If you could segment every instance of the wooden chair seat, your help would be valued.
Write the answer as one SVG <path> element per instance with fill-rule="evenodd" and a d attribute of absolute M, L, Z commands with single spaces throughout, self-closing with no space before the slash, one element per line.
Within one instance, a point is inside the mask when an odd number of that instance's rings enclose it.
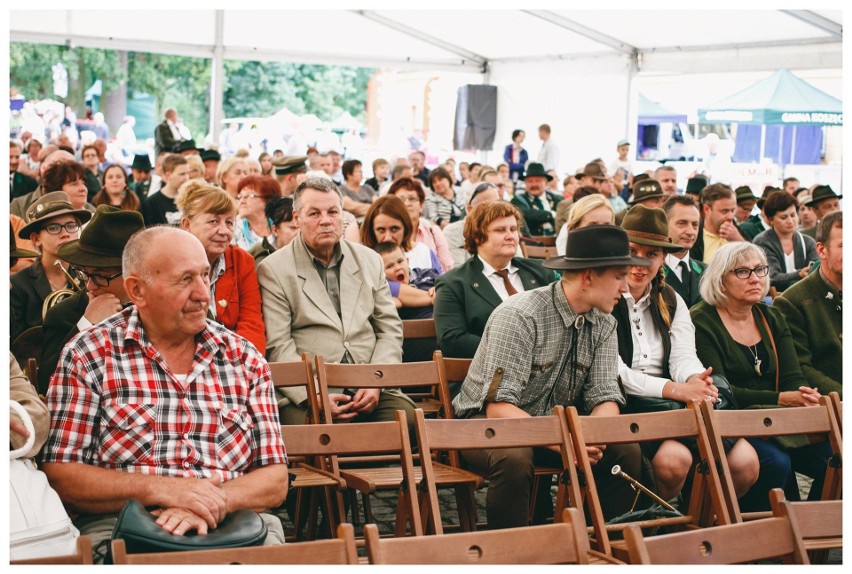
<path fill-rule="evenodd" d="M 399 485 L 402 479 L 402 470 L 398 467 L 373 467 L 357 469 L 341 469 L 340 474 L 348 486 L 363 492 L 375 492 L 376 490 L 392 488 Z M 446 487 L 460 485 L 471 485 L 474 489 L 479 488 L 484 484 L 484 480 L 481 476 L 466 470 L 439 463 L 432 462 L 435 473 L 435 479 L 438 487 Z M 415 466 L 414 471 L 415 480 L 418 487 L 422 483 L 423 473 L 421 466 Z"/>

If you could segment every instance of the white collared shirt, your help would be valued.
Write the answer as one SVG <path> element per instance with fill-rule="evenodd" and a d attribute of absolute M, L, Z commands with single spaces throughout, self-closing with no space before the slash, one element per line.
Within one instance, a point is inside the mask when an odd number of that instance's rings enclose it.
<path fill-rule="evenodd" d="M 688 249 L 682 259 L 671 253 L 666 254 L 664 262 L 671 272 L 673 272 L 680 281 L 683 281 L 682 273 L 682 269 L 678 263 L 683 262 L 690 268 L 690 258 Z"/>
<path fill-rule="evenodd" d="M 628 395 L 662 397 L 663 386 L 670 380 L 662 377 L 663 369 L 662 365 L 664 352 L 662 337 L 655 327 L 650 309 L 650 290 L 636 303 L 629 292 L 622 294 L 627 303 L 633 344 L 633 356 L 632 367 L 628 367 L 619 356 L 619 372 L 625 391 Z M 686 382 L 689 377 L 703 372 L 705 368 L 697 357 L 695 347 L 695 330 L 686 305 L 682 298 L 676 294 L 677 308 L 671 323 L 671 350 L 669 358 L 669 372 L 673 381 L 680 383 Z"/>
<path fill-rule="evenodd" d="M 489 281 L 494 289 L 503 301 L 507 300 L 510 296 L 506 288 L 502 277 L 496 274 L 496 270 L 487 262 L 483 258 L 479 257 L 483 265 L 483 274 Z M 510 262 L 508 267 L 509 273 L 508 277 L 510 282 L 518 293 L 524 292 L 525 289 L 519 274 L 517 267 Z"/>

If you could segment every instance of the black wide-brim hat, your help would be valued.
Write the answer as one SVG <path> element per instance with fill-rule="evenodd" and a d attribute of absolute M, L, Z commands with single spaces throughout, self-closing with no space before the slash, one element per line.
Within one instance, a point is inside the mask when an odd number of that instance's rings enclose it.
<path fill-rule="evenodd" d="M 553 176 L 549 175 L 542 164 L 533 162 L 534 163 L 530 163 L 525 173 L 522 175 L 521 179 L 525 179 L 528 177 L 535 177 L 533 176 L 545 177 L 549 181 L 553 180 Z"/>
<path fill-rule="evenodd" d="M 152 166 L 148 154 L 135 154 L 133 161 L 131 165 L 131 169 L 135 169 L 141 171 L 152 171 Z"/>
<path fill-rule="evenodd" d="M 822 185 L 815 187 L 812 193 L 810 202 L 806 203 L 807 207 L 813 207 L 820 202 L 827 199 L 842 199 L 842 195 L 836 194 L 829 185 Z"/>
<path fill-rule="evenodd" d="M 649 208 L 641 204 L 637 204 L 630 208 L 623 218 L 621 226 L 627 233 L 629 241 L 641 245 L 659 248 L 671 253 L 683 250 L 682 245 L 674 244 L 668 236 L 668 224 L 665 210 L 658 208 Z"/>
<path fill-rule="evenodd" d="M 22 239 L 29 239 L 32 232 L 37 232 L 52 219 L 61 215 L 73 215 L 82 223 L 86 223 L 92 217 L 92 213 L 85 209 L 74 209 L 67 194 L 61 190 L 43 194 L 26 210 L 25 217 L 26 225 L 19 230 L 18 237 Z"/>
<path fill-rule="evenodd" d="M 627 233 L 618 226 L 606 224 L 607 225 L 594 225 L 573 230 L 568 233 L 566 255 L 546 259 L 542 265 L 547 268 L 558 270 L 576 270 L 620 266 L 650 266 L 651 262 L 647 259 L 634 256 L 630 256 L 629 243 Z"/>
<path fill-rule="evenodd" d="M 79 240 L 71 241 L 60 247 L 58 254 L 61 259 L 73 265 L 84 267 L 121 267 L 124 248 L 131 236 L 138 231 L 144 228 L 143 216 L 137 211 L 125 210 L 109 205 L 99 205 L 91 221 L 81 233 Z"/>

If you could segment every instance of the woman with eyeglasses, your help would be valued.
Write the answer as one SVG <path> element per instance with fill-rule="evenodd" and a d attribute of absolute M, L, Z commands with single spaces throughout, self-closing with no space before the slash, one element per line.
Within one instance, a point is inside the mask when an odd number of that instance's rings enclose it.
<path fill-rule="evenodd" d="M 273 198 L 281 196 L 281 187 L 276 179 L 268 176 L 251 175 L 241 179 L 238 185 L 238 190 L 236 198 L 238 206 L 238 213 L 235 226 L 234 238 L 233 243 L 246 250 L 265 239 L 269 240 L 274 244 L 272 222 L 266 215 L 265 211 L 267 203 Z"/>
<path fill-rule="evenodd" d="M 56 264 L 60 261 L 58 253 L 60 247 L 71 241 L 79 238 L 81 225 L 89 220 L 92 215 L 89 211 L 72 207 L 68 194 L 58 191 L 44 194 L 29 207 L 25 215 L 26 224 L 18 233 L 19 238 L 31 241 L 39 256 L 31 266 L 11 276 L 10 306 L 11 312 L 11 341 L 28 328 L 41 325 L 43 320 L 43 307 L 45 299 L 55 290 L 75 288 L 70 284 L 66 272 Z"/>
<path fill-rule="evenodd" d="M 102 188 L 95 196 L 92 203 L 96 206 L 104 204 L 113 206 L 124 210 L 139 211 L 140 207 L 140 201 L 137 195 L 129 189 L 127 181 L 127 175 L 122 166 L 118 164 L 112 164 L 105 169 L 103 173 Z"/>
<path fill-rule="evenodd" d="M 403 202 L 413 225 L 413 235 L 415 243 L 423 243 L 436 254 L 443 270 L 447 271 L 453 268 L 454 261 L 441 227 L 422 216 L 423 211 L 426 200 L 426 194 L 419 179 L 403 177 L 398 179 L 392 183 L 388 191 L 388 195 L 394 195 Z"/>
<path fill-rule="evenodd" d="M 769 267 L 762 248 L 746 242 L 733 242 L 725 245 L 717 251 L 701 278 L 700 291 L 703 301 L 691 308 L 697 354 L 702 363 L 713 368 L 713 374 L 724 376 L 730 383 L 738 408 L 783 407 L 806 407 L 819 405 L 820 389 L 810 387 L 802 374 L 790 330 L 781 311 L 762 302 L 769 289 Z M 740 501 L 742 511 L 769 510 L 768 491 L 775 487 L 783 488 L 788 500 L 797 500 L 800 496 L 794 472 L 814 478 L 808 499 L 819 499 L 821 493 L 830 447 L 826 441 L 810 444 L 805 436 L 794 436 L 771 440 L 749 439 L 760 459 L 760 474 L 757 482 Z"/>
<path fill-rule="evenodd" d="M 253 257 L 246 251 L 232 244 L 238 207 L 235 200 L 224 190 L 199 179 L 185 182 L 179 190 L 175 202 L 182 215 L 180 227 L 198 238 L 205 250 L 210 266 L 210 302 L 208 316 L 250 341 L 263 355 L 266 346 L 265 329 L 261 309 L 261 297 Z"/>

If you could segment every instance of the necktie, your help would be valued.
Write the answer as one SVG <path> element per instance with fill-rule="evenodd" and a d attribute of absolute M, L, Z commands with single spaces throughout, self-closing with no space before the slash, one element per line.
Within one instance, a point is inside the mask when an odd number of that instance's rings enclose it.
<path fill-rule="evenodd" d="M 505 287 L 510 297 L 511 296 L 517 294 L 517 290 L 513 286 L 508 277 L 509 273 L 508 269 L 504 269 L 494 272 L 503 279 L 504 287 Z"/>
<path fill-rule="evenodd" d="M 544 205 L 540 197 L 534 197 L 532 203 L 534 208 L 540 210 L 544 210 Z"/>
<path fill-rule="evenodd" d="M 681 281 L 684 286 L 686 290 L 687 296 L 687 303 L 689 306 L 691 299 L 691 276 L 690 272 L 689 267 L 685 261 L 680 261 L 678 265 L 681 269 Z"/>

